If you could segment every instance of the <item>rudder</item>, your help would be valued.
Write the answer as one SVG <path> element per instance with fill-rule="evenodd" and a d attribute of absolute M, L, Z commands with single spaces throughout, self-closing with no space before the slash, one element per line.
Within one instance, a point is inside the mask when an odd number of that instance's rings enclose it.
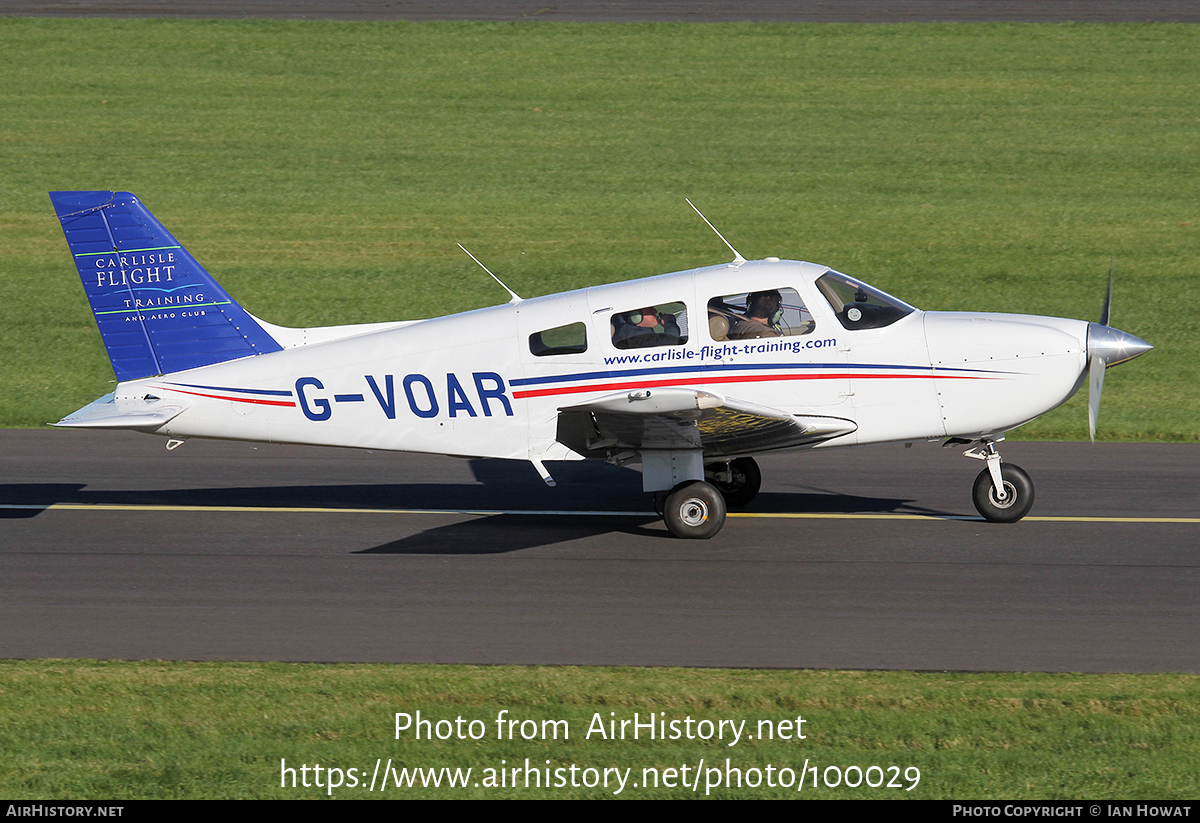
<path fill-rule="evenodd" d="M 49 193 L 66 237 L 118 381 L 171 373 L 283 349 L 280 344 L 237 304 L 132 194 L 125 192 L 77 191 Z"/>

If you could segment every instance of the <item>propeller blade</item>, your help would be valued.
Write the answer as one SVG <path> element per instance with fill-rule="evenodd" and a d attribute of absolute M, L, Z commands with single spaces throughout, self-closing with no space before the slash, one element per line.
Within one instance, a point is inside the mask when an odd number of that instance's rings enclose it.
<path fill-rule="evenodd" d="M 1152 349 L 1152 345 L 1130 334 L 1109 326 L 1115 263 L 1111 261 L 1107 292 L 1099 323 L 1088 323 L 1086 346 L 1089 376 L 1089 431 L 1092 442 L 1094 441 L 1106 368 L 1128 361 Z"/>
<path fill-rule="evenodd" d="M 1095 441 L 1096 424 L 1098 417 L 1106 368 L 1106 362 L 1102 356 L 1094 356 L 1090 359 L 1089 374 L 1089 404 L 1088 408 L 1089 418 L 1089 430 L 1091 441 Z"/>
<path fill-rule="evenodd" d="M 1115 265 L 1115 258 L 1110 260 L 1110 268 L 1107 292 L 1101 315 L 1099 322 L 1101 326 L 1108 326 L 1110 319 L 1110 312 L 1113 289 Z"/>

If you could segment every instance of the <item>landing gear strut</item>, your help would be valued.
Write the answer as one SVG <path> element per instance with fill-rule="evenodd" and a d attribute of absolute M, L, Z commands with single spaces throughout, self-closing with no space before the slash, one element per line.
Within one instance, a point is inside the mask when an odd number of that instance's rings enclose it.
<path fill-rule="evenodd" d="M 1034 500 L 1034 487 L 1028 474 L 1015 464 L 1003 463 L 995 447 L 995 441 L 984 440 L 979 447 L 963 452 L 965 456 L 986 461 L 987 466 L 976 478 L 973 488 L 973 502 L 978 512 L 988 521 L 1004 523 L 1018 522 L 1030 511 Z"/>
<path fill-rule="evenodd" d="M 728 508 L 740 508 L 749 504 L 756 496 L 761 486 L 761 472 L 755 460 L 749 457 L 742 457 L 723 463 L 711 463 L 705 466 L 705 479 L 720 491 Z"/>

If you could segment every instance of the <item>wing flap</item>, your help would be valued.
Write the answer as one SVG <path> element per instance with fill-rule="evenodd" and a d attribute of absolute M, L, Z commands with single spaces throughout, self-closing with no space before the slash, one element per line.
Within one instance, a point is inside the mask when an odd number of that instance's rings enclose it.
<path fill-rule="evenodd" d="M 858 428 L 854 422 L 843 418 L 810 415 L 798 416 L 773 408 L 721 396 L 713 392 L 679 387 L 657 389 L 607 395 L 582 404 L 560 408 L 557 439 L 569 448 L 587 457 L 612 457 L 621 452 L 656 449 L 677 450 L 702 450 L 706 457 L 725 457 L 814 444 L 853 432 Z"/>

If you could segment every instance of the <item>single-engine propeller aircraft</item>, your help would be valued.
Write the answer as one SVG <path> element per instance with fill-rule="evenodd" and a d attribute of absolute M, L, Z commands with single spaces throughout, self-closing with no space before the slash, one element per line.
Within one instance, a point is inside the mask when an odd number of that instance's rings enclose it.
<path fill-rule="evenodd" d="M 191 437 L 337 446 L 525 460 L 553 487 L 545 462 L 591 458 L 618 464 L 641 463 L 644 491 L 656 493 L 669 532 L 682 538 L 709 538 L 722 528 L 728 507 L 746 506 L 759 490 L 761 478 L 753 453 L 942 439 L 985 463 L 973 486 L 974 506 L 989 521 L 1015 522 L 1028 513 L 1035 493 L 1029 476 L 996 451 L 1006 432 L 1060 405 L 1088 379 L 1092 438 L 1106 368 L 1144 353 L 1152 346 L 1108 325 L 1112 277 L 1099 323 L 1028 315 L 923 311 L 827 266 L 770 257 L 750 262 L 733 250 L 733 262 L 529 299 L 513 298 L 506 304 L 425 320 L 301 329 L 276 326 L 253 316 L 234 301 L 132 194 L 103 191 L 50 192 L 116 376 L 117 389 L 56 423 L 64 427 L 136 430 L 166 436 L 168 449 Z"/>

